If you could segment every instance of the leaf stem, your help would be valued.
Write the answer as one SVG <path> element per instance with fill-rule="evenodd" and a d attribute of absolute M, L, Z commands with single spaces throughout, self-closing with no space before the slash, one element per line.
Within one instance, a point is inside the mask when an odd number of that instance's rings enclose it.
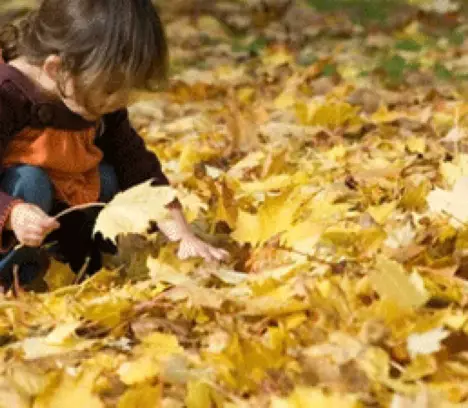
<path fill-rule="evenodd" d="M 83 204 L 67 208 L 53 217 L 53 218 L 57 220 L 63 216 L 64 216 L 74 211 L 91 208 L 96 207 L 104 207 L 108 204 L 100 202 L 95 202 L 97 203 L 91 203 Z"/>

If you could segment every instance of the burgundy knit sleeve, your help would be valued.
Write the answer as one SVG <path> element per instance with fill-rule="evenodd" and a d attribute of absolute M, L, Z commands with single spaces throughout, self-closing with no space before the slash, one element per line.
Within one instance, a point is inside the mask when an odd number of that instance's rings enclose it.
<path fill-rule="evenodd" d="M 0 160 L 3 160 L 4 151 L 8 143 L 14 135 L 21 127 L 22 115 L 25 100 L 16 87 L 9 82 L 5 82 L 0 85 Z M 17 204 L 23 202 L 21 199 L 15 198 L 0 190 L 0 253 L 4 253 L 10 250 L 17 242 L 14 234 L 10 231 L 6 231 L 5 226 L 12 209 Z M 3 170 L 0 165 L 0 175 Z"/>
<path fill-rule="evenodd" d="M 120 187 L 123 190 L 150 179 L 154 178 L 157 184 L 162 185 L 168 185 L 169 181 L 161 169 L 161 165 L 156 155 L 147 149 L 143 140 L 134 129 L 130 123 L 127 110 L 122 110 L 106 115 L 104 119 L 104 132 L 96 141 L 96 145 L 104 152 L 104 160 L 114 167 L 117 175 Z"/>

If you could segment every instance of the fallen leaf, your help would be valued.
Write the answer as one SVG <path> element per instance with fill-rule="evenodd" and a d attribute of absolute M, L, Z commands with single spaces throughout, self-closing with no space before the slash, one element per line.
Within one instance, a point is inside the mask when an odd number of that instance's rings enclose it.
<path fill-rule="evenodd" d="M 117 408 L 159 408 L 161 405 L 161 390 L 160 386 L 149 385 L 148 384 L 128 389 L 122 396 L 119 400 Z"/>
<path fill-rule="evenodd" d="M 369 277 L 370 281 L 380 296 L 393 301 L 401 307 L 406 309 L 417 308 L 425 304 L 430 297 L 426 290 L 418 287 L 414 284 L 402 266 L 398 263 L 389 259 L 382 255 L 378 255 L 374 270 L 371 270 Z"/>
<path fill-rule="evenodd" d="M 441 348 L 441 341 L 449 336 L 449 332 L 440 327 L 431 330 L 423 333 L 414 333 L 408 336 L 407 343 L 408 351 L 413 358 L 421 354 L 431 354 L 440 350 Z"/>
<path fill-rule="evenodd" d="M 143 183 L 116 195 L 114 199 L 100 212 L 95 224 L 94 233 L 101 232 L 104 238 L 108 238 L 115 242 L 116 237 L 120 234 L 137 233 L 143 234 L 147 233 L 151 221 L 157 222 L 166 219 L 169 215 L 169 210 L 165 207 L 175 200 L 177 196 L 176 190 L 170 187 L 164 186 L 151 186 L 152 180 Z"/>
<path fill-rule="evenodd" d="M 442 214 L 449 215 L 451 224 L 455 227 L 459 227 L 468 221 L 468 208 L 466 205 L 466 197 L 468 193 L 468 177 L 462 177 L 455 184 L 452 191 L 446 191 L 438 188 L 429 193 L 427 199 L 428 204 L 431 211 Z"/>
<path fill-rule="evenodd" d="M 76 377 L 64 374 L 57 386 L 47 391 L 41 395 L 34 401 L 33 408 L 62 408 L 65 406 L 71 408 L 80 408 L 84 407 L 91 408 L 104 408 L 104 404 L 100 399 L 93 391 L 93 386 L 99 372 L 92 370 L 85 370 Z"/>

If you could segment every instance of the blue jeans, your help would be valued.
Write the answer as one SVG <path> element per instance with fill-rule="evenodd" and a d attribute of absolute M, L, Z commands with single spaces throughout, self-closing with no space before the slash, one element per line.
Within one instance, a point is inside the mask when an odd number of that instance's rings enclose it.
<path fill-rule="evenodd" d="M 29 203 L 37 205 L 45 212 L 49 214 L 54 213 L 56 208 L 65 206 L 56 200 L 53 185 L 46 171 L 39 167 L 27 165 L 18 165 L 5 170 L 0 177 L 0 189 L 12 196 L 20 198 Z M 109 164 L 102 162 L 99 167 L 101 186 L 99 201 L 104 202 L 109 202 L 119 190 L 118 181 L 114 168 Z M 0 258 L 0 278 L 4 269 L 9 269 L 6 265 L 8 260 L 14 259 L 14 263 L 20 265 L 20 273 L 22 277 L 25 275 L 21 269 L 22 264 L 34 264 L 36 260 L 40 257 L 40 249 L 23 247 L 20 251 L 14 250 Z M 33 271 L 28 271 L 26 274 L 31 275 Z M 7 265 L 11 267 L 11 260 Z"/>
<path fill-rule="evenodd" d="M 29 203 L 37 205 L 45 212 L 50 214 L 56 204 L 55 195 L 53 185 L 46 171 L 38 167 L 27 165 L 19 165 L 6 169 L 0 177 L 0 189 L 12 196 L 20 198 Z M 108 202 L 112 199 L 119 190 L 117 178 L 114 168 L 109 164 L 102 162 L 99 167 L 101 186 L 99 201 Z"/>

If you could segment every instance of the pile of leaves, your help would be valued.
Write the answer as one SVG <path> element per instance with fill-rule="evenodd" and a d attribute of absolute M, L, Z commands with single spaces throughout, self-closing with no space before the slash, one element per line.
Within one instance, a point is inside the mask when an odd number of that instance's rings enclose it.
<path fill-rule="evenodd" d="M 155 234 L 130 239 L 120 267 L 108 267 L 80 284 L 66 266 L 54 262 L 46 277 L 50 293 L 29 292 L 16 299 L 6 295 L 0 299 L 0 407 L 34 408 L 233 407 L 465 407 L 468 400 L 468 205 L 468 151 L 467 147 L 468 105 L 465 100 L 468 44 L 463 35 L 468 28 L 462 15 L 444 11 L 441 17 L 455 22 L 457 28 L 435 35 L 420 17 L 388 31 L 366 31 L 346 14 L 321 14 L 307 3 L 285 3 L 282 15 L 251 2 L 240 10 L 237 2 L 217 2 L 218 13 L 184 13 L 177 3 L 163 10 L 171 45 L 174 74 L 169 88 L 157 94 L 140 94 L 131 109 L 132 121 L 159 157 L 176 190 L 185 197 L 185 209 L 197 232 L 209 241 L 230 251 L 232 261 L 223 265 L 204 264 L 199 259 L 177 260 L 177 244 L 164 242 Z M 222 19 L 223 14 L 239 25 L 256 22 L 237 34 Z M 142 214 L 132 210 L 139 229 Z M 294 31 L 301 24 L 308 30 Z"/>

